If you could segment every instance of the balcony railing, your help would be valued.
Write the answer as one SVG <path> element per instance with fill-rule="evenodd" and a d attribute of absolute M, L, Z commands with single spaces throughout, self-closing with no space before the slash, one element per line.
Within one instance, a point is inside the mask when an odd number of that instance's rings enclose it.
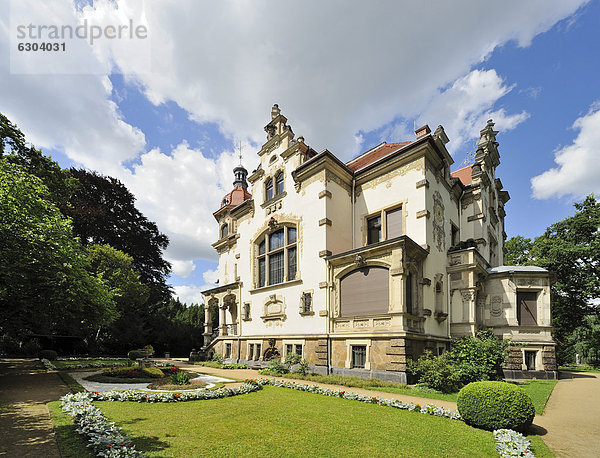
<path fill-rule="evenodd" d="M 226 331 L 225 335 L 231 335 L 229 336 L 237 335 L 237 325 L 233 324 L 227 324 L 226 327 Z"/>

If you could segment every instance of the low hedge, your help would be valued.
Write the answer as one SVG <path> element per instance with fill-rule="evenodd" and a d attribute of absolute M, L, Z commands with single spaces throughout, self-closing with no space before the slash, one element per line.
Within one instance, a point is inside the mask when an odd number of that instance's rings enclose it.
<path fill-rule="evenodd" d="M 525 430 L 532 422 L 535 415 L 535 408 L 528 394 L 517 386 L 505 382 L 484 381 L 470 383 L 461 389 L 458 395 L 457 404 L 458 410 L 464 421 L 469 425 L 488 430 L 503 429 L 511 429 L 519 431 Z"/>
<path fill-rule="evenodd" d="M 41 350 L 39 353 L 39 359 L 47 359 L 51 361 L 53 361 L 57 359 L 57 352 L 53 350 Z"/>
<path fill-rule="evenodd" d="M 142 371 L 143 375 L 148 376 L 154 378 L 160 378 L 164 376 L 164 374 L 159 368 L 155 367 L 150 367 L 142 369 Z"/>

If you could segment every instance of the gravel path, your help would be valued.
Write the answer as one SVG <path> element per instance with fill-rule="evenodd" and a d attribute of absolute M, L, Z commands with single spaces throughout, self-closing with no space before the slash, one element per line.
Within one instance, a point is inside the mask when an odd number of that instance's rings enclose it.
<path fill-rule="evenodd" d="M 149 383 L 104 383 L 85 380 L 85 378 L 95 374 L 101 373 L 101 371 L 87 371 L 71 372 L 68 374 L 72 377 L 88 391 L 97 391 L 99 392 L 115 390 L 127 390 L 131 389 L 135 390 L 158 391 L 162 390 L 151 390 L 147 389 Z M 216 383 L 222 383 L 231 382 L 232 380 L 220 377 L 205 375 L 200 375 L 192 380 L 200 380 L 208 384 L 208 389 Z"/>
<path fill-rule="evenodd" d="M 600 457 L 600 373 L 577 373 L 561 372 L 561 375 L 573 378 L 560 380 L 553 391 L 544 414 L 535 418 L 534 423 L 548 431 L 544 435 L 541 431 L 541 436 L 548 446 L 553 450 L 557 457 Z"/>
<path fill-rule="evenodd" d="M 36 370 L 36 361 L 29 359 L 0 359 L 0 456 L 15 457 L 60 457 L 54 434 L 53 426 L 46 403 L 58 399 L 69 391 L 57 374 L 44 371 Z"/>

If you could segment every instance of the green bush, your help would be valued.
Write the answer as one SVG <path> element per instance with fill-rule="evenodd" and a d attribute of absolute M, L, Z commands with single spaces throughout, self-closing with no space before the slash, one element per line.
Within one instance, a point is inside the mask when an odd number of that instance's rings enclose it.
<path fill-rule="evenodd" d="M 39 358 L 42 359 L 47 359 L 51 361 L 56 360 L 58 355 L 56 351 L 52 350 L 41 350 L 39 353 Z"/>
<path fill-rule="evenodd" d="M 214 355 L 213 353 L 211 360 L 214 362 L 220 363 L 222 364 L 224 359 L 222 355 L 215 353 Z"/>
<path fill-rule="evenodd" d="M 460 376 L 460 372 L 456 364 L 443 356 L 438 356 L 434 357 L 430 351 L 426 351 L 425 354 L 416 361 L 409 361 L 408 368 L 414 375 L 418 377 L 419 383 L 425 384 L 429 388 L 446 393 L 456 392 L 462 386 Z"/>
<path fill-rule="evenodd" d="M 468 384 L 460 390 L 457 401 L 458 410 L 465 423 L 483 429 L 492 430 L 505 428 L 523 432 L 532 422 L 535 415 L 535 408 L 528 394 L 517 386 L 506 382 L 490 381 L 483 381 Z"/>
<path fill-rule="evenodd" d="M 285 360 L 285 364 L 289 366 L 300 363 L 301 359 L 301 356 L 296 353 L 288 353 L 286 356 Z"/>
<path fill-rule="evenodd" d="M 145 350 L 137 349 L 136 350 L 132 350 L 128 352 L 128 358 L 131 360 L 141 359 L 147 357 L 147 354 Z"/>
<path fill-rule="evenodd" d="M 491 330 L 482 330 L 477 333 L 475 338 L 471 337 L 465 337 L 458 339 L 453 339 L 451 343 L 451 349 L 444 355 L 447 359 L 455 363 L 460 373 L 460 379 L 463 385 L 473 382 L 491 380 L 502 380 L 503 376 L 502 367 L 508 354 L 509 340 L 501 340 L 494 335 Z"/>
<path fill-rule="evenodd" d="M 302 359 L 298 364 L 298 366 L 295 372 L 302 375 L 307 375 L 309 372 L 309 366 L 308 362 L 304 359 Z"/>
<path fill-rule="evenodd" d="M 146 368 L 142 369 L 142 374 L 145 376 L 155 378 L 161 378 L 165 375 L 164 374 L 161 370 L 156 367 L 148 367 L 150 368 Z"/>
<path fill-rule="evenodd" d="M 267 375 L 281 376 L 281 375 L 289 373 L 289 367 L 278 359 L 273 359 L 269 361 L 269 366 L 266 368 L 258 371 L 260 374 Z"/>
<path fill-rule="evenodd" d="M 170 380 L 172 384 L 179 385 L 186 385 L 190 384 L 190 380 L 189 376 L 186 372 L 182 371 L 174 373 L 170 376 Z"/>

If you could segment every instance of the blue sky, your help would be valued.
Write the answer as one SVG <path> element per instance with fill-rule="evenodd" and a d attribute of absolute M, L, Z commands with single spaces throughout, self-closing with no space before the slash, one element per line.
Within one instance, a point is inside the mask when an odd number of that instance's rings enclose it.
<path fill-rule="evenodd" d="M 595 153 L 600 134 L 600 1 L 510 1 L 493 6 L 474 1 L 434 2 L 416 5 L 411 2 L 282 2 L 275 8 L 267 1 L 182 2 L 85 1 L 76 10 L 68 0 L 51 0 L 51 13 L 37 2 L 0 0 L 0 19 L 18 16 L 36 23 L 66 23 L 84 19 L 104 26 L 133 19 L 148 26 L 151 40 L 131 49 L 131 43 L 100 39 L 88 52 L 71 58 L 97 60 L 104 70 L 93 74 L 18 74 L 7 63 L 9 46 L 15 45 L 9 21 L 1 29 L 0 110 L 20 126 L 30 140 L 65 166 L 87 167 L 120 178 L 135 194 L 140 208 L 173 241 L 166 254 L 175 267 L 171 280 L 177 294 L 188 302 L 200 300 L 199 291 L 213 282 L 216 256 L 209 244 L 217 237 L 213 214 L 223 194 L 230 191 L 236 157 L 233 146 L 242 141 L 244 166 L 253 170 L 272 104 L 278 103 L 296 132 L 318 151 L 327 148 L 346 160 L 382 141 L 394 142 L 414 139 L 413 125 L 445 125 L 456 167 L 464 161 L 489 117 L 497 122 L 502 163 L 497 173 L 512 197 L 507 206 L 506 233 L 534 237 L 542 233 L 547 226 L 573 213 L 573 202 L 592 192 L 600 192 L 600 164 Z M 146 56 L 152 61 L 150 71 L 139 62 Z"/>

